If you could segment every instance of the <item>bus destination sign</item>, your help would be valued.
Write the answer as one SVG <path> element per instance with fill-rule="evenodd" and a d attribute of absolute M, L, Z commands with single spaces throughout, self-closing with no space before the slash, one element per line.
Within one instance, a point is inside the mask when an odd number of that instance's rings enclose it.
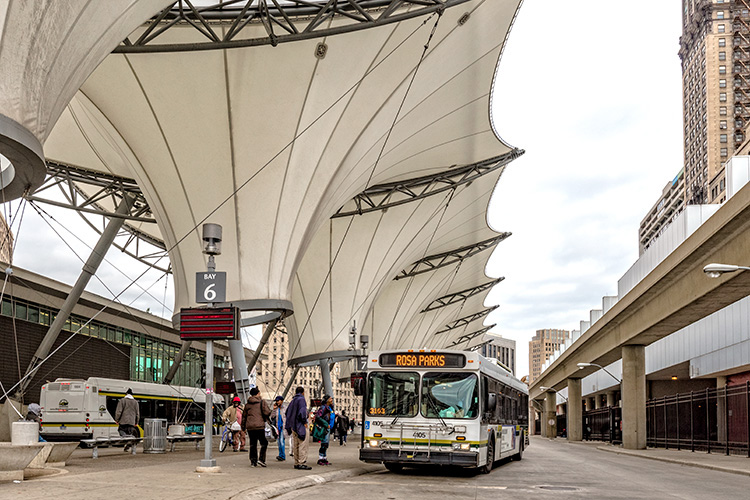
<path fill-rule="evenodd" d="M 385 353 L 380 355 L 379 362 L 382 367 L 402 367 L 425 368 L 463 368 L 466 364 L 466 359 L 465 355 L 456 353 L 449 353 L 405 352 L 403 353 Z"/>

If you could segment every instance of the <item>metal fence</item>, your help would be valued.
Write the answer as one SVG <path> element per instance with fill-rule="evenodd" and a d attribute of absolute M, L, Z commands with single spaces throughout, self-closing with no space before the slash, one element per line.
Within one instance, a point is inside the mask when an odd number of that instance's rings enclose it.
<path fill-rule="evenodd" d="M 622 442 L 622 432 L 621 427 L 622 411 L 620 407 L 606 407 L 583 412 L 583 425 L 582 434 L 584 440 L 594 440 L 607 441 L 613 443 L 618 443 Z"/>
<path fill-rule="evenodd" d="M 743 385 L 672 395 L 647 401 L 647 445 L 653 447 L 685 449 L 719 453 L 750 456 L 750 381 Z"/>

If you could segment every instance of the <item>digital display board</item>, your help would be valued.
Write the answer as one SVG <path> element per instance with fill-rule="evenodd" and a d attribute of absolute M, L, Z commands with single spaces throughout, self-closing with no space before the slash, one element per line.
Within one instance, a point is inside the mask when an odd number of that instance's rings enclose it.
<path fill-rule="evenodd" d="M 227 307 L 223 308 L 183 308 L 180 312 L 180 336 L 181 340 L 228 340 L 238 339 L 239 325 L 239 309 L 235 307 Z"/>
<path fill-rule="evenodd" d="M 466 359 L 465 355 L 456 353 L 423 353 L 405 352 L 403 353 L 385 353 L 380 355 L 379 362 L 382 367 L 438 368 L 463 368 L 466 364 Z"/>

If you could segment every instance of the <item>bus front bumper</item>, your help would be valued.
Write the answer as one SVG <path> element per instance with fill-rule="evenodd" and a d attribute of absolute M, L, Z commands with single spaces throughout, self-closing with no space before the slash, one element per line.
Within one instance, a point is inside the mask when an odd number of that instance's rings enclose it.
<path fill-rule="evenodd" d="M 369 463 L 396 463 L 405 465 L 414 464 L 425 464 L 448 465 L 467 467 L 478 467 L 478 454 L 474 452 L 442 451 L 430 451 L 429 453 L 425 450 L 413 451 L 402 450 L 392 449 L 364 448 L 360 450 L 360 460 Z"/>

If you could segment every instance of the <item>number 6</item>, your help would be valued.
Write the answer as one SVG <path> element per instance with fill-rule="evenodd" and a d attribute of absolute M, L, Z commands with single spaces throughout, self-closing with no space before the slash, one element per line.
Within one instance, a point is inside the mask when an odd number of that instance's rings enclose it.
<path fill-rule="evenodd" d="M 212 289 L 212 288 L 217 284 L 213 283 L 211 284 L 205 288 L 204 293 L 204 298 L 209 301 L 213 301 L 216 297 L 216 291 Z"/>

